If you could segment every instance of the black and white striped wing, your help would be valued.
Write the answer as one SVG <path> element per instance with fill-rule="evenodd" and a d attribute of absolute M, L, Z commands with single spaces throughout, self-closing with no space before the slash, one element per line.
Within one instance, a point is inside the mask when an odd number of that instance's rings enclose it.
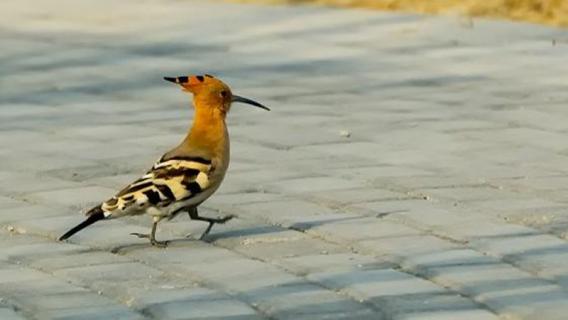
<path fill-rule="evenodd" d="M 175 203 L 188 201 L 205 190 L 209 187 L 209 175 L 212 169 L 211 162 L 201 158 L 188 158 L 184 159 L 177 158 L 163 161 L 159 161 L 143 176 L 122 190 L 116 195 L 102 204 L 101 207 L 106 217 L 112 216 L 116 217 L 144 211 L 150 207 L 154 207 L 158 209 L 167 207 Z"/>

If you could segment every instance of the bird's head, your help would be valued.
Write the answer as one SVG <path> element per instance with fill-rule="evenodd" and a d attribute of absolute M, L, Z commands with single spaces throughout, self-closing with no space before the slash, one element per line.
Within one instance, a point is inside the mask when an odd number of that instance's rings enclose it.
<path fill-rule="evenodd" d="M 180 85 L 183 89 L 185 91 L 192 93 L 194 97 L 194 106 L 199 107 L 220 108 L 220 111 L 226 114 L 229 110 L 233 102 L 237 102 L 249 104 L 266 110 L 270 110 L 269 108 L 253 100 L 232 94 L 230 88 L 220 80 L 210 75 L 206 74 L 204 75 L 195 75 L 175 77 L 164 77 L 165 80 Z"/>

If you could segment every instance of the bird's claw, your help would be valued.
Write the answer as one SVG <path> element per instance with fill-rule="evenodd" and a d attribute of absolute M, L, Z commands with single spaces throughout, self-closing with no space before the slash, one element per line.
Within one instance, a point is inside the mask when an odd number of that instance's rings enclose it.
<path fill-rule="evenodd" d="M 153 240 L 155 241 L 151 241 L 151 245 L 156 247 L 163 248 L 167 247 L 170 241 L 159 241 Z"/>
<path fill-rule="evenodd" d="M 230 220 L 231 220 L 236 217 L 235 215 L 231 214 L 227 215 L 216 219 L 216 221 L 214 221 L 214 223 L 218 223 L 222 224 L 228 222 Z"/>
<path fill-rule="evenodd" d="M 223 224 L 232 219 L 236 216 L 231 214 L 225 216 L 207 220 L 209 223 L 209 224 L 207 228 L 202 234 L 199 239 L 200 240 L 204 240 L 211 230 L 214 224 L 219 223 L 219 224 Z"/>
<path fill-rule="evenodd" d="M 134 233 L 130 233 L 130 234 L 138 237 L 139 238 L 151 239 L 150 240 L 150 242 L 152 246 L 163 248 L 167 247 L 170 241 L 158 241 L 153 238 L 151 234 Z"/>
<path fill-rule="evenodd" d="M 150 234 L 134 233 L 130 233 L 130 235 L 137 236 L 139 238 L 150 238 Z"/>

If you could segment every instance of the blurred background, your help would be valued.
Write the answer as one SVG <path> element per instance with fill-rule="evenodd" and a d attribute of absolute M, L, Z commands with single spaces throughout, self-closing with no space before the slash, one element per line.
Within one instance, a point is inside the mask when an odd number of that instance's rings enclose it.
<path fill-rule="evenodd" d="M 568 2 L 563 0 L 492 0 L 488 1 L 480 0 L 235 0 L 241 2 L 283 4 L 311 4 L 344 7 L 352 7 L 394 11 L 399 11 L 432 14 L 457 14 L 472 17 L 487 17 L 541 23 L 556 26 L 568 26 Z"/>

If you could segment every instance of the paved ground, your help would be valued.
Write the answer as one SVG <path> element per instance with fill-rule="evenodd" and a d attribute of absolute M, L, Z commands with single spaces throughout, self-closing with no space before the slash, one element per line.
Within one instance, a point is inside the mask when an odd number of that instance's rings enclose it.
<path fill-rule="evenodd" d="M 0 164 L 0 319 L 402 319 L 411 320 L 567 319 L 568 307 L 568 91 L 566 87 L 568 40 L 567 32 L 533 25 L 319 8 L 246 6 L 200 1 L 105 1 L 5 0 L 0 3 Z M 205 72 L 220 76 L 237 92 L 273 107 L 270 114 L 239 104 L 230 115 L 233 161 L 223 188 L 205 204 L 202 212 L 212 216 L 233 212 L 239 219 L 215 228 L 207 242 L 183 238 L 189 232 L 197 236 L 206 226 L 183 217 L 160 225 L 158 239 L 178 239 L 167 249 L 153 248 L 128 233 L 148 231 L 150 220 L 146 217 L 101 223 L 60 244 L 55 238 L 82 219 L 81 211 L 128 183 L 182 137 L 192 117 L 187 97 L 160 77 Z"/>

